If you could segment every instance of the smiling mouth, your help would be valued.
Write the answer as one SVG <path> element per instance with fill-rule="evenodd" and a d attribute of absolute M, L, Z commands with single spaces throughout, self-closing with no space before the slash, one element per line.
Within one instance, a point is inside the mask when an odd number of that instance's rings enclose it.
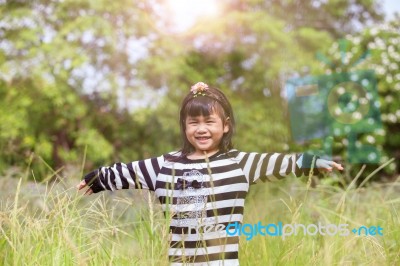
<path fill-rule="evenodd" d="M 202 141 L 210 139 L 212 137 L 195 137 L 195 139 Z"/>

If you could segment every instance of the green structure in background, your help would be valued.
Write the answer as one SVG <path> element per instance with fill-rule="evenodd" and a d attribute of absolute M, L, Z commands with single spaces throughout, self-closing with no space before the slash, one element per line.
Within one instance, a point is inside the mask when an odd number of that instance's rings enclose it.
<path fill-rule="evenodd" d="M 362 71 L 336 73 L 329 75 L 313 76 L 291 79 L 286 82 L 286 89 L 288 98 L 290 117 L 291 130 L 293 139 L 297 142 L 302 142 L 314 139 L 322 139 L 323 143 L 322 150 L 312 152 L 324 157 L 330 157 L 332 153 L 333 137 L 339 137 L 347 138 L 348 143 L 347 156 L 347 161 L 351 163 L 378 163 L 380 159 L 380 151 L 373 146 L 361 144 L 357 139 L 362 135 L 366 133 L 371 133 L 383 127 L 380 118 L 379 101 L 377 89 L 377 83 L 374 72 L 370 70 L 364 70 Z"/>

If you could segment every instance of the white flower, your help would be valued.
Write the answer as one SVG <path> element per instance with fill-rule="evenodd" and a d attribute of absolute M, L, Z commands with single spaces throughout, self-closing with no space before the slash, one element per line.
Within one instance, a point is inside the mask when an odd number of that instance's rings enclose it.
<path fill-rule="evenodd" d="M 396 123 L 397 121 L 397 117 L 393 114 L 388 114 L 388 120 L 393 123 Z"/>
<path fill-rule="evenodd" d="M 375 138 L 373 136 L 369 135 L 368 135 L 366 139 L 368 143 L 372 144 L 375 143 Z"/>

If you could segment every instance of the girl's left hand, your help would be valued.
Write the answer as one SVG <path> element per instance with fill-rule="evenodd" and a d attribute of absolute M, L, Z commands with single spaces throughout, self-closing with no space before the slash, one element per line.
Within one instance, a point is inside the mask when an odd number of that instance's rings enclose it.
<path fill-rule="evenodd" d="M 333 161 L 330 161 L 322 159 L 320 159 L 320 158 L 316 160 L 316 168 L 318 168 L 320 170 L 329 171 L 327 172 L 332 172 L 333 169 L 342 170 L 344 169 L 341 164 L 339 164 Z"/>

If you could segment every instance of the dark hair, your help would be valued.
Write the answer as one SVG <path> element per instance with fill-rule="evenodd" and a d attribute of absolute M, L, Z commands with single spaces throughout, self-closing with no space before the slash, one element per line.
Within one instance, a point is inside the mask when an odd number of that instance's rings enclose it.
<path fill-rule="evenodd" d="M 223 135 L 222 139 L 219 145 L 219 151 L 226 152 L 233 148 L 232 137 L 235 130 L 235 122 L 232 108 L 226 96 L 220 90 L 210 87 L 202 93 L 203 95 L 198 94 L 196 95 L 191 92 L 185 97 L 181 105 L 180 114 L 180 125 L 183 142 L 183 146 L 181 150 L 181 157 L 183 157 L 194 151 L 194 148 L 187 138 L 186 135 L 185 121 L 188 116 L 196 117 L 197 116 L 208 116 L 214 113 L 218 114 L 223 123 L 228 122 L 229 131 Z"/>

